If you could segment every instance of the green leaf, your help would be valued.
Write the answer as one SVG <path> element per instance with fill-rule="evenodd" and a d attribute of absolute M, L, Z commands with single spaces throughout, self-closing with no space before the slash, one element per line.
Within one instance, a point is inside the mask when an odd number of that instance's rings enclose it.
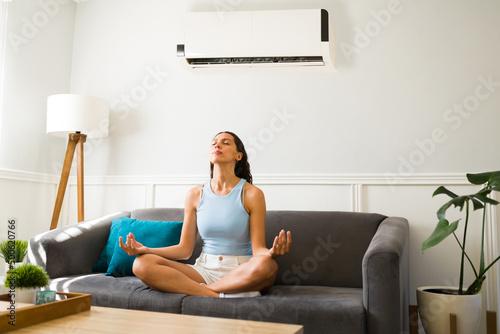
<path fill-rule="evenodd" d="M 471 198 L 471 200 L 473 204 L 473 210 L 478 210 L 484 208 L 484 207 L 483 203 L 478 200 L 474 198 Z"/>
<path fill-rule="evenodd" d="M 444 220 L 445 220 L 445 214 L 448 208 L 453 204 L 452 201 L 450 201 L 441 206 L 437 212 L 437 216 L 439 221 Z"/>
<path fill-rule="evenodd" d="M 488 196 L 492 191 L 492 189 L 488 188 L 483 188 L 476 193 L 478 195 L 484 196 Z"/>
<path fill-rule="evenodd" d="M 471 195 L 474 197 L 478 199 L 484 203 L 486 203 L 490 204 L 495 205 L 499 204 L 499 202 L 495 200 L 488 197 L 476 194 L 477 195 Z M 474 210 L 476 210 L 476 208 L 474 205 Z"/>
<path fill-rule="evenodd" d="M 434 192 L 432 196 L 434 197 L 435 196 L 441 194 L 445 194 L 452 198 L 455 198 L 459 196 L 455 194 L 443 186 L 439 186 Z"/>
<path fill-rule="evenodd" d="M 500 191 L 500 176 L 497 180 L 497 178 L 493 179 L 490 180 L 489 186 L 488 188 L 495 191 Z"/>
<path fill-rule="evenodd" d="M 464 206 L 466 201 L 470 199 L 469 196 L 460 196 L 448 201 L 456 207 L 459 207 L 461 211 L 462 210 Z"/>
<path fill-rule="evenodd" d="M 496 184 L 496 185 L 500 184 L 500 171 L 494 171 L 490 177 L 489 181 L 490 185 Z"/>
<path fill-rule="evenodd" d="M 490 179 L 490 177 L 496 172 L 485 172 L 483 173 L 472 174 L 470 173 L 466 174 L 466 176 L 468 180 L 471 184 L 480 185 L 481 185 L 488 182 Z"/>
<path fill-rule="evenodd" d="M 474 210 L 480 209 L 484 207 L 481 201 L 489 203 L 493 203 L 493 200 L 484 196 L 479 196 L 476 194 L 471 195 L 458 196 L 450 200 L 441 207 L 439 209 L 437 212 L 437 216 L 439 220 L 444 220 L 446 211 L 452 206 L 460 208 L 460 211 L 462 211 L 466 201 L 472 200 L 474 206 Z"/>
<path fill-rule="evenodd" d="M 25 263 L 16 268 L 8 273 L 4 281 L 5 286 L 14 285 L 19 288 L 33 288 L 44 287 L 48 285 L 50 279 L 48 275 L 44 269 L 40 266 L 28 263 Z"/>
<path fill-rule="evenodd" d="M 435 229 L 429 238 L 422 243 L 422 252 L 431 247 L 435 246 L 445 239 L 455 231 L 458 227 L 459 219 L 451 224 L 445 219 L 439 221 Z"/>

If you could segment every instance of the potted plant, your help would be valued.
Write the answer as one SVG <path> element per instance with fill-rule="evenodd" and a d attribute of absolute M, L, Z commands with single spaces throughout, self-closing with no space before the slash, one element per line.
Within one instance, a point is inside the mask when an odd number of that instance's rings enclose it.
<path fill-rule="evenodd" d="M 9 240 L 7 241 L 0 242 L 0 256 L 3 257 L 6 263 L 5 266 L 5 272 L 8 273 L 10 269 L 13 269 L 19 265 L 23 262 L 28 250 L 28 241 L 18 240 Z"/>
<path fill-rule="evenodd" d="M 6 287 L 11 290 L 11 299 L 21 303 L 34 303 L 35 299 L 36 291 L 40 291 L 40 289 L 47 286 L 50 278 L 44 269 L 37 265 L 26 263 L 28 264 L 23 264 L 10 271 L 7 275 L 4 282 Z"/>
<path fill-rule="evenodd" d="M 455 288 L 445 287 L 422 287 L 417 289 L 417 301 L 424 328 L 427 334 L 444 333 L 449 332 L 450 320 L 449 314 L 454 312 L 457 316 L 457 326 L 460 333 L 477 333 L 479 326 L 481 307 L 481 298 L 480 291 L 487 272 L 500 258 L 500 256 L 492 260 L 490 264 L 485 264 L 484 253 L 484 245 L 486 229 L 486 210 L 489 205 L 496 205 L 500 203 L 488 196 L 493 192 L 500 191 L 500 171 L 475 174 L 467 174 L 467 178 L 471 185 L 483 186 L 478 192 L 472 194 L 459 196 L 441 185 L 437 188 L 433 196 L 444 194 L 452 198 L 437 210 L 438 224 L 428 239 L 423 242 L 422 251 L 437 245 L 449 236 L 453 236 L 461 250 L 459 286 Z M 481 227 L 480 255 L 479 262 L 475 265 L 467 252 L 467 233 L 470 226 Z M 461 218 L 450 223 L 446 217 L 447 210 L 452 207 L 459 208 L 463 215 L 463 234 L 461 241 L 456 234 Z M 468 286 L 464 285 L 464 271 L 466 261 L 470 265 L 475 278 Z M 482 211 L 482 224 L 470 224 L 469 217 L 471 209 L 475 211 Z"/>

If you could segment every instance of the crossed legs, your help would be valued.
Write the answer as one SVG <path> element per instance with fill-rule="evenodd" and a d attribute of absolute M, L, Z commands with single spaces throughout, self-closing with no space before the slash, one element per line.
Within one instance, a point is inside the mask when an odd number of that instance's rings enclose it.
<path fill-rule="evenodd" d="M 259 291 L 272 285 L 277 273 L 278 267 L 274 259 L 268 256 L 255 256 L 245 263 L 241 264 L 220 280 L 214 283 L 206 285 L 200 283 L 206 283 L 201 275 L 193 268 L 185 264 L 169 260 L 159 256 L 150 254 L 139 255 L 134 262 L 133 269 L 134 274 L 139 278 L 147 285 L 153 289 L 166 292 L 180 293 L 192 295 L 218 297 L 220 293 L 232 293 L 252 291 Z"/>

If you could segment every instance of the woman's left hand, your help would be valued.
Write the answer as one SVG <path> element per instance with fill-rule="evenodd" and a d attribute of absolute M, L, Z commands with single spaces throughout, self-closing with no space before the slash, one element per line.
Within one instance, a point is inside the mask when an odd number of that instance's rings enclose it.
<path fill-rule="evenodd" d="M 287 253 L 290 249 L 290 247 L 292 242 L 291 237 L 291 233 L 289 230 L 286 234 L 284 230 L 281 230 L 278 236 L 275 237 L 272 248 L 269 251 L 269 253 L 272 258 L 276 258 Z"/>

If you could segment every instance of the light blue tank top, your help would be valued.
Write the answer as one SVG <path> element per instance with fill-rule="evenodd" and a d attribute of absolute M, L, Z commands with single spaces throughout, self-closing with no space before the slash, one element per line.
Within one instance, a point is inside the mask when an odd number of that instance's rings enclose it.
<path fill-rule="evenodd" d="M 214 193 L 211 188 L 210 181 L 205 184 L 202 191 L 202 196 L 197 211 L 197 222 L 198 230 L 204 242 L 202 251 L 207 254 L 220 255 L 232 255 L 237 256 L 248 255 L 252 255 L 252 251 L 250 239 L 249 219 L 249 215 L 244 208 L 241 197 L 243 188 L 247 180 L 241 179 L 228 195 L 223 196 L 219 196 Z"/>

